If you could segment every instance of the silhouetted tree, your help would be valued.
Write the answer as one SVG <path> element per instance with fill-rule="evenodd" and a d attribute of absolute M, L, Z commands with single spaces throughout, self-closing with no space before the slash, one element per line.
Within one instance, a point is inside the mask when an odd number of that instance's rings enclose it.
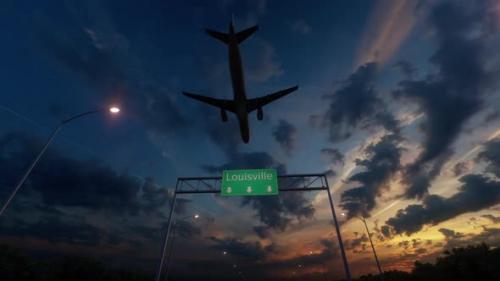
<path fill-rule="evenodd" d="M 390 271 L 384 273 L 384 281 L 443 281 L 447 280 L 458 281 L 473 281 L 477 280 L 486 281 L 496 281 L 500 280 L 500 248 L 491 248 L 484 244 L 474 245 L 461 248 L 455 248 L 449 251 L 445 251 L 442 256 L 437 258 L 434 264 L 428 263 L 416 262 L 411 273 L 396 271 Z M 380 281 L 379 276 L 370 274 L 356 279 L 362 281 Z"/>

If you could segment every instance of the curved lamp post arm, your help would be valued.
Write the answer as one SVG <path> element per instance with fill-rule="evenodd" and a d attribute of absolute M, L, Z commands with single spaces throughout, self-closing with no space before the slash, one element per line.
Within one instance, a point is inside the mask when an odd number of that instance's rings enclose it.
<path fill-rule="evenodd" d="M 89 111 L 73 116 L 62 121 L 59 124 L 52 132 L 49 138 L 46 142 L 41 150 L 25 172 L 20 180 L 0 210 L 0 218 L 4 212 L 10 204 L 13 199 L 30 174 L 33 169 L 36 165 L 51 143 L 61 128 L 66 124 L 74 120 L 90 114 L 96 113 L 102 110 L 92 110 L 94 111 Z"/>
<path fill-rule="evenodd" d="M 95 113 L 97 113 L 103 111 L 99 109 L 100 110 L 94 110 L 81 113 L 68 118 L 62 121 L 61 120 L 60 126 L 61 126 L 81 117 Z"/>

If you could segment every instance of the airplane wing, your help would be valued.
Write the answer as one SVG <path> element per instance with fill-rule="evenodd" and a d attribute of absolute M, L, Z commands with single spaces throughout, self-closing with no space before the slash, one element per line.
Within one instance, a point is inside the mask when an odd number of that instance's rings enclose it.
<path fill-rule="evenodd" d="M 208 104 L 234 113 L 235 111 L 235 106 L 234 101 L 230 100 L 218 99 L 204 96 L 186 92 L 183 92 L 184 95 L 188 97 L 199 101 Z"/>
<path fill-rule="evenodd" d="M 248 112 L 250 112 L 262 107 L 276 100 L 293 92 L 298 89 L 298 85 L 290 88 L 279 91 L 268 95 L 257 98 L 249 99 L 247 101 L 247 108 Z"/>

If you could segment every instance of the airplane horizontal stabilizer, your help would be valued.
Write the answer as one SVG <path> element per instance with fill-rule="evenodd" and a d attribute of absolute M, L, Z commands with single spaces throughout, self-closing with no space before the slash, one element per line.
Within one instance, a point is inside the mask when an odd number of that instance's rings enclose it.
<path fill-rule="evenodd" d="M 239 32 L 235 34 L 237 42 L 240 43 L 247 39 L 249 37 L 255 32 L 259 29 L 257 25 L 254 26 Z M 220 32 L 209 29 L 206 29 L 206 32 L 211 36 L 221 41 L 226 44 L 229 44 L 229 41 L 231 34 L 225 33 Z"/>
<path fill-rule="evenodd" d="M 274 101 L 295 91 L 298 89 L 298 86 L 293 86 L 295 87 L 288 88 L 268 95 L 257 98 L 249 99 L 247 101 L 247 111 L 250 112 L 262 107 Z"/>
<path fill-rule="evenodd" d="M 252 35 L 252 34 L 258 30 L 258 25 L 256 25 L 254 26 L 239 32 L 236 35 L 238 43 L 240 43 L 242 42 Z"/>
<path fill-rule="evenodd" d="M 184 95 L 188 97 L 199 101 L 213 106 L 222 109 L 232 112 L 235 112 L 235 102 L 231 100 L 218 99 L 200 95 L 195 94 L 186 92 L 183 92 Z"/>
<path fill-rule="evenodd" d="M 207 33 L 211 36 L 221 41 L 226 44 L 229 44 L 229 34 L 224 33 L 208 29 L 206 29 L 206 33 Z"/>

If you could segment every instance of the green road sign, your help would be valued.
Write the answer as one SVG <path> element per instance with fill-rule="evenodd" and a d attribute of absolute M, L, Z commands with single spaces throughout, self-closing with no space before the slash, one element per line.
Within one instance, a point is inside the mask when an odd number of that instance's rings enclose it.
<path fill-rule="evenodd" d="M 221 193 L 222 196 L 247 196 L 270 195 L 278 195 L 277 171 L 273 169 L 254 169 L 252 170 L 224 170 L 223 175 Z"/>

